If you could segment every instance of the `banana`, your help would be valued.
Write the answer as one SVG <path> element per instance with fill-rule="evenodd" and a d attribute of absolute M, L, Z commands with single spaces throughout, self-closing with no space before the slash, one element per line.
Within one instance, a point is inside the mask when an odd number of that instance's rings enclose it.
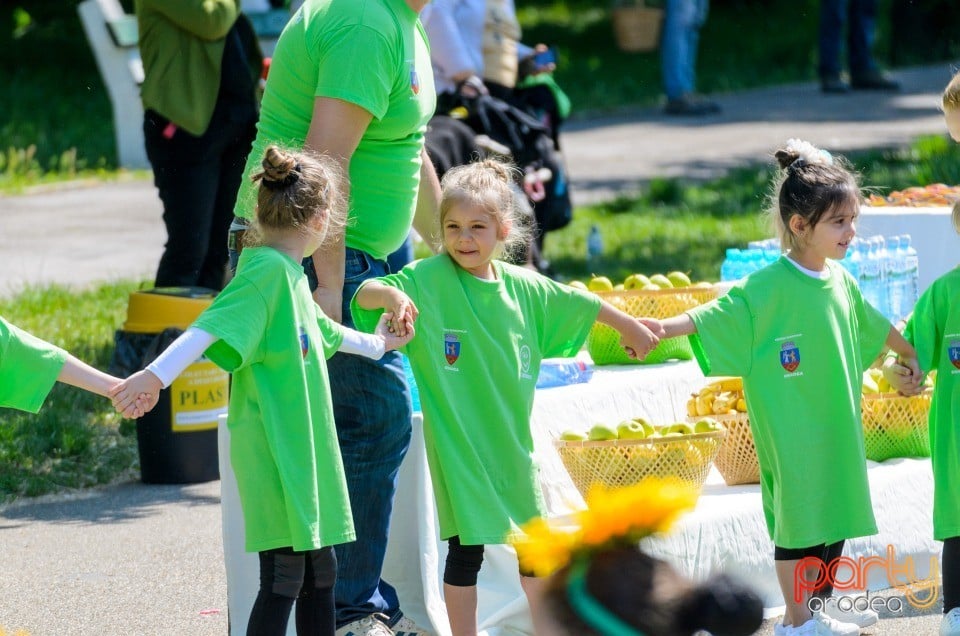
<path fill-rule="evenodd" d="M 687 402 L 687 411 L 689 416 L 694 417 L 699 415 L 697 408 L 697 397 L 695 393 Z"/>
<path fill-rule="evenodd" d="M 713 414 L 713 404 L 717 396 L 712 393 L 707 393 L 701 392 L 696 399 L 697 416 L 709 415 Z"/>
<path fill-rule="evenodd" d="M 729 377 L 716 380 L 708 385 L 707 388 L 711 389 L 717 392 L 730 391 L 743 391 L 743 382 L 742 377 Z"/>
<path fill-rule="evenodd" d="M 737 398 L 735 394 L 729 391 L 725 391 L 717 394 L 712 406 L 713 414 L 727 414 L 736 404 Z"/>
<path fill-rule="evenodd" d="M 747 407 L 746 402 L 744 397 L 740 397 L 737 401 L 735 409 L 739 412 L 747 412 Z"/>

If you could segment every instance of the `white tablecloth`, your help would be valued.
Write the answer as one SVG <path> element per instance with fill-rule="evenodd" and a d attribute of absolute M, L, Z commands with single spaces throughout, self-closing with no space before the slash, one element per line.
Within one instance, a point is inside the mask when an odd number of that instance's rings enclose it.
<path fill-rule="evenodd" d="M 640 414 L 659 424 L 685 419 L 685 400 L 706 383 L 695 362 L 678 362 L 665 365 L 597 368 L 590 383 L 537 391 L 532 426 L 549 515 L 559 518 L 584 505 L 550 442 L 565 428 L 587 428 L 594 422 L 614 423 Z M 771 612 L 783 604 L 771 561 L 773 549 L 763 519 L 758 485 L 727 487 L 714 469 L 693 512 L 682 519 L 675 533 L 651 542 L 650 549 L 674 563 L 690 576 L 701 577 L 721 570 L 741 575 L 758 589 Z M 420 414 L 414 417 L 414 439 L 401 471 L 383 577 L 397 587 L 405 614 L 443 636 L 450 634 L 441 595 L 446 543 L 439 540 L 437 518 L 423 443 Z M 887 544 L 894 546 L 897 559 L 913 558 L 918 576 L 926 576 L 931 557 L 939 554 L 939 547 L 931 538 L 932 483 L 928 460 L 895 460 L 879 464 L 870 463 L 870 482 L 880 535 L 848 542 L 846 556 L 885 556 Z M 487 546 L 478 585 L 480 635 L 533 634 L 527 605 L 520 586 L 515 554 L 508 546 Z M 229 463 L 227 426 L 220 426 L 224 546 L 232 634 L 242 635 L 257 588 L 257 556 L 243 552 L 243 526 L 233 473 Z M 870 590 L 891 587 L 878 567 L 870 572 Z"/>
<path fill-rule="evenodd" d="M 938 277 L 960 264 L 960 242 L 951 222 L 951 207 L 881 207 L 863 206 L 856 233 L 862 237 L 879 234 L 885 236 L 911 234 L 913 248 L 917 249 L 919 260 L 919 280 L 921 293 Z"/>

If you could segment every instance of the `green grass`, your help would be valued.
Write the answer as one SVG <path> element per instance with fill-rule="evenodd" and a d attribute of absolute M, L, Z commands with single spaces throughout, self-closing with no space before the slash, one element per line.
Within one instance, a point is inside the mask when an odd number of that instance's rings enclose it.
<path fill-rule="evenodd" d="M 107 399 L 58 382 L 38 415 L 0 408 L 0 503 L 22 496 L 32 496 L 108 483 L 130 475 L 138 464 L 133 423 L 118 418 Z M 129 293 L 138 287 L 133 281 L 107 285 L 79 293 L 63 287 L 31 288 L 9 300 L 0 300 L 0 315 L 19 327 L 64 348 L 82 360 L 101 369 L 107 369 L 113 349 L 114 332 L 123 322 Z"/>

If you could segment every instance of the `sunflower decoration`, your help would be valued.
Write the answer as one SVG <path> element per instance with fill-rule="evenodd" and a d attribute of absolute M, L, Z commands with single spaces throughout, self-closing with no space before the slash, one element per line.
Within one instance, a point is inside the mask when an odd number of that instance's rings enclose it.
<path fill-rule="evenodd" d="M 698 492 L 688 483 L 680 480 L 649 477 L 634 485 L 616 488 L 609 488 L 599 483 L 593 485 L 586 498 L 587 508 L 576 514 L 576 527 L 559 527 L 541 518 L 535 518 L 523 526 L 518 537 L 511 540 L 518 554 L 521 568 L 540 577 L 548 576 L 571 562 L 575 556 L 583 556 L 615 545 L 634 544 L 644 537 L 667 531 L 682 513 L 694 507 Z"/>

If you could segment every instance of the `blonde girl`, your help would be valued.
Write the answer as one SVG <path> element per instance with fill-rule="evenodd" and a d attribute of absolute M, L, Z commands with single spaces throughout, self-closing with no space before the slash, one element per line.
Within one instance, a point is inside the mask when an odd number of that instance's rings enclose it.
<path fill-rule="evenodd" d="M 391 335 L 383 323 L 373 336 L 358 333 L 328 319 L 313 300 L 300 261 L 321 247 L 327 235 L 342 229 L 345 212 L 338 176 L 330 159 L 305 153 L 290 153 L 271 145 L 263 156 L 262 171 L 252 177 L 259 186 L 255 223 L 240 256 L 236 276 L 188 330 L 145 370 L 133 375 L 114 391 L 114 401 L 120 411 L 138 402 L 141 392 L 153 398 L 201 354 L 233 374 L 228 416 L 232 459 L 244 518 L 246 550 L 260 553 L 260 589 L 248 622 L 247 635 L 283 635 L 295 600 L 297 634 L 335 635 L 334 592 L 336 561 L 333 546 L 356 539 L 335 428 L 325 359 L 339 350 L 375 358 L 407 341 L 413 332 L 405 326 L 406 339 Z"/>
<path fill-rule="evenodd" d="M 815 603 L 807 593 L 793 589 L 795 574 L 816 581 L 820 562 L 829 562 L 841 555 L 844 539 L 877 533 L 871 504 L 860 415 L 862 372 L 886 345 L 899 354 L 913 373 L 919 374 L 914 349 L 861 294 L 853 278 L 835 262 L 843 258 L 853 238 L 862 197 L 856 178 L 841 161 L 803 141 L 791 140 L 775 155 L 781 169 L 775 184 L 772 212 L 786 253 L 778 261 L 747 277 L 722 298 L 662 323 L 665 337 L 693 334 L 691 339 L 699 364 L 706 375 L 743 375 L 750 419 L 760 465 L 762 499 L 768 529 L 774 544 L 775 568 L 786 605 L 784 620 L 775 626 L 775 634 L 859 634 L 859 628 L 876 622 L 875 612 L 837 612 L 835 603 Z M 831 609 L 826 613 L 810 611 L 823 606 Z M 831 592 L 828 586 L 818 596 Z"/>
<path fill-rule="evenodd" d="M 596 319 L 619 331 L 627 352 L 642 358 L 659 341 L 642 322 L 601 301 L 596 295 L 559 284 L 537 273 L 499 260 L 500 254 L 527 241 L 516 213 L 510 185 L 514 175 L 510 166 L 490 160 L 450 169 L 443 179 L 440 212 L 441 254 L 408 265 L 399 273 L 366 282 L 352 300 L 357 327 L 371 329 L 383 309 L 398 317 L 417 317 L 417 334 L 406 347 L 423 404 L 425 444 L 440 520 L 440 536 L 450 542 L 442 587 L 453 636 L 468 636 L 477 634 L 477 579 L 485 544 L 502 544 L 524 521 L 545 514 L 529 422 L 541 358 L 576 354 Z M 521 585 L 532 603 L 538 580 L 521 569 Z"/>

